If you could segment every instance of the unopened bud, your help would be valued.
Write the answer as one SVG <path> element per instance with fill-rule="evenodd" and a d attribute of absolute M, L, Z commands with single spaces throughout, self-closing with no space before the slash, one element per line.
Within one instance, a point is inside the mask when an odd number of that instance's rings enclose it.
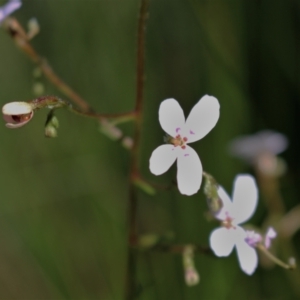
<path fill-rule="evenodd" d="M 36 36 L 39 32 L 40 31 L 40 27 L 38 22 L 36 18 L 31 18 L 28 22 L 28 31 L 27 36 L 29 40 Z"/>
<path fill-rule="evenodd" d="M 33 93 L 37 96 L 39 96 L 43 94 L 44 94 L 45 90 L 44 85 L 40 82 L 35 82 L 33 85 L 32 90 L 33 88 Z"/>
<path fill-rule="evenodd" d="M 277 232 L 271 227 L 269 227 L 265 235 L 264 244 L 267 249 L 269 249 L 271 245 L 272 240 L 276 238 L 277 234 Z"/>
<path fill-rule="evenodd" d="M 194 268 L 187 268 L 185 271 L 185 281 L 188 286 L 193 286 L 198 284 L 200 280 L 200 277 L 196 269 Z"/>
<path fill-rule="evenodd" d="M 49 126 L 45 127 L 45 137 L 53 138 L 57 137 L 58 133 L 57 134 L 57 129 L 53 127 Z"/>
<path fill-rule="evenodd" d="M 209 174 L 207 173 L 203 173 L 204 179 L 205 177 L 204 189 L 204 193 L 206 196 L 208 206 L 210 211 L 212 215 L 214 215 L 218 214 L 223 206 L 223 204 L 218 194 L 218 188 L 219 188 L 218 184 L 214 178 Z"/>
<path fill-rule="evenodd" d="M 200 276 L 195 267 L 194 258 L 194 246 L 192 245 L 186 245 L 183 251 L 183 261 L 184 273 L 185 281 L 188 286 L 193 286 L 198 284 L 200 280 Z"/>
<path fill-rule="evenodd" d="M 132 150 L 133 144 L 133 139 L 130 137 L 124 137 L 122 140 L 122 144 L 125 148 L 130 150 L 131 148 Z"/>
<path fill-rule="evenodd" d="M 32 118 L 34 114 L 33 108 L 32 105 L 26 102 L 12 102 L 4 105 L 2 108 L 3 117 L 6 122 L 6 127 L 13 129 L 21 127 L 28 123 Z"/>
<path fill-rule="evenodd" d="M 107 121 L 105 120 L 101 120 L 100 131 L 104 134 L 110 138 L 115 141 L 120 139 L 122 137 L 122 133 L 120 129 L 117 128 L 111 124 Z"/>
<path fill-rule="evenodd" d="M 296 260 L 294 257 L 290 257 L 288 261 L 289 265 L 290 265 L 291 269 L 295 269 L 297 267 Z"/>
<path fill-rule="evenodd" d="M 139 177 L 138 177 L 134 179 L 134 184 L 146 193 L 150 195 L 154 195 L 156 194 L 156 190 L 147 182 L 141 178 Z"/>
<path fill-rule="evenodd" d="M 53 113 L 53 111 L 52 110 L 48 116 L 45 126 L 45 136 L 50 138 L 54 138 L 57 137 L 57 130 L 59 127 L 59 122 L 57 118 Z"/>
<path fill-rule="evenodd" d="M 147 249 L 152 247 L 156 245 L 158 242 L 160 237 L 158 235 L 154 234 L 145 234 L 141 236 L 140 236 L 138 241 L 138 245 L 143 248 Z"/>

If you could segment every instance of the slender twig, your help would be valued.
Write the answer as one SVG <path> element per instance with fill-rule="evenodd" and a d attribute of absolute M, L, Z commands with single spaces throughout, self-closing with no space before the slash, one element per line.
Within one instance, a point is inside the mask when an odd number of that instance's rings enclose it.
<path fill-rule="evenodd" d="M 257 248 L 263 252 L 267 257 L 275 263 L 283 268 L 288 270 L 292 270 L 296 268 L 295 264 L 286 263 L 277 258 L 277 257 L 270 252 L 262 245 L 257 245 Z"/>
<path fill-rule="evenodd" d="M 145 37 L 146 23 L 148 12 L 149 0 L 141 0 L 141 4 L 140 8 L 138 25 L 137 44 L 137 50 L 136 73 L 136 98 L 135 105 L 136 119 L 134 131 L 134 144 L 132 150 L 131 175 L 134 176 L 138 171 L 138 155 L 140 143 L 142 124 L 142 112 L 144 95 L 145 67 L 144 60 L 145 62 Z"/>
<path fill-rule="evenodd" d="M 135 112 L 127 112 L 121 113 L 107 114 L 97 113 L 92 111 L 86 112 L 80 110 L 72 105 L 71 103 L 56 96 L 50 95 L 46 96 L 42 96 L 27 102 L 33 105 L 34 109 L 39 109 L 47 107 L 58 108 L 66 107 L 68 110 L 76 114 L 86 117 L 98 119 L 100 120 L 105 119 L 116 118 L 120 119 L 127 118 L 134 118 L 135 114 Z"/>
<path fill-rule="evenodd" d="M 118 132 L 117 139 L 122 141 L 122 145 L 126 148 L 131 149 L 131 144 L 130 146 L 127 141 L 132 139 L 123 134 L 120 129 L 114 125 L 118 122 L 113 123 L 109 123 L 107 119 L 117 118 L 121 122 L 121 117 L 126 116 L 134 117 L 134 112 L 115 114 L 103 114 L 95 113 L 94 109 L 90 106 L 86 100 L 85 100 L 67 84 L 56 74 L 49 64 L 33 47 L 30 43 L 30 39 L 25 31 L 19 22 L 14 18 L 7 18 L 3 24 L 6 29 L 10 35 L 13 39 L 18 48 L 22 50 L 41 70 L 47 79 L 55 86 L 66 96 L 80 108 L 80 111 L 73 107 L 73 112 L 77 112 L 78 114 L 96 118 L 98 118 L 102 126 L 109 127 L 111 132 Z"/>
<path fill-rule="evenodd" d="M 131 152 L 130 175 L 129 200 L 128 214 L 129 228 L 129 238 L 128 236 L 129 247 L 137 241 L 137 218 L 136 214 L 137 208 L 137 197 L 134 183 L 136 177 L 139 177 L 139 155 L 141 135 L 142 125 L 142 111 L 143 105 L 144 83 L 145 77 L 144 73 L 145 49 L 145 37 L 146 23 L 148 12 L 149 0 L 141 0 L 139 14 L 137 38 L 137 50 L 136 73 L 136 90 L 135 113 L 135 120 L 133 142 L 133 146 Z M 134 282 L 135 276 L 135 250 L 130 247 L 128 251 L 127 274 L 127 283 L 126 298 L 129 300 L 133 299 L 135 292 L 135 286 Z"/>
<path fill-rule="evenodd" d="M 58 76 L 53 70 L 48 63 L 44 58 L 40 56 L 30 43 L 25 31 L 19 22 L 14 18 L 7 18 L 4 25 L 8 32 L 15 42 L 18 47 L 25 53 L 26 53 L 33 62 L 38 65 L 41 70 L 48 79 L 51 82 L 62 92 L 81 108 L 84 111 L 93 111 L 90 105 Z"/>

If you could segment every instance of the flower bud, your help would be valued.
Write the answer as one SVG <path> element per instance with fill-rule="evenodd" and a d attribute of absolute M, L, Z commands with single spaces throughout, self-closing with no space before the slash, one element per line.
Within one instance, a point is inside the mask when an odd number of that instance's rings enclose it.
<path fill-rule="evenodd" d="M 122 133 L 121 130 L 120 130 L 112 125 L 112 124 L 105 120 L 102 120 L 100 126 L 99 130 L 108 137 L 112 139 L 114 141 L 118 140 L 122 137 Z"/>
<path fill-rule="evenodd" d="M 185 281 L 188 286 L 193 286 L 198 284 L 200 280 L 199 274 L 195 268 L 191 267 L 192 268 L 186 268 L 185 273 Z"/>
<path fill-rule="evenodd" d="M 219 198 L 218 191 L 219 186 L 218 185 L 216 181 L 211 175 L 207 173 L 203 173 L 204 179 L 205 177 L 204 189 L 204 193 L 206 197 L 208 206 L 210 212 L 213 216 L 217 215 L 220 211 L 223 205 L 221 199 Z"/>
<path fill-rule="evenodd" d="M 195 250 L 193 245 L 186 245 L 184 249 L 182 254 L 183 256 L 183 261 L 184 273 L 185 281 L 188 286 L 192 286 L 197 285 L 200 281 L 200 277 L 198 272 L 195 267 L 194 256 L 194 252 Z"/>
<path fill-rule="evenodd" d="M 122 140 L 122 144 L 125 148 L 130 150 L 131 148 L 132 150 L 133 144 L 133 139 L 130 137 L 124 137 Z"/>
<path fill-rule="evenodd" d="M 36 36 L 40 31 L 40 27 L 37 19 L 35 18 L 31 18 L 28 22 L 28 31 L 27 35 L 29 40 Z"/>
<path fill-rule="evenodd" d="M 269 249 L 271 245 L 272 239 L 276 238 L 277 234 L 277 232 L 271 227 L 269 227 L 265 235 L 264 244 L 267 249 Z"/>
<path fill-rule="evenodd" d="M 3 117 L 6 122 L 6 127 L 13 129 L 21 127 L 28 123 L 32 118 L 34 114 L 33 108 L 31 104 L 24 102 L 12 102 L 4 105 L 2 108 Z"/>
<path fill-rule="evenodd" d="M 140 236 L 138 241 L 138 245 L 144 249 L 148 249 L 155 246 L 158 242 L 160 238 L 158 235 L 154 234 L 145 234 L 141 236 Z"/>
<path fill-rule="evenodd" d="M 53 111 L 51 111 L 51 112 L 48 116 L 45 126 L 45 136 L 50 138 L 54 138 L 57 137 L 57 130 L 59 127 L 59 122 L 57 118 L 53 113 Z"/>

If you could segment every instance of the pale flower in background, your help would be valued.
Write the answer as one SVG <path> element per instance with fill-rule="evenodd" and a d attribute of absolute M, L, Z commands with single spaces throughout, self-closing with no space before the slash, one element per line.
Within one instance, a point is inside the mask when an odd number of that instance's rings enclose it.
<path fill-rule="evenodd" d="M 283 159 L 277 157 L 277 155 L 285 150 L 288 146 L 288 140 L 285 135 L 274 131 L 268 130 L 264 130 L 252 135 L 242 136 L 235 139 L 229 144 L 229 150 L 230 154 L 237 157 L 242 159 L 248 163 L 254 165 L 262 172 L 267 175 L 275 176 L 279 176 L 283 174 L 286 170 L 286 165 Z"/>
<path fill-rule="evenodd" d="M 162 102 L 159 109 L 159 121 L 163 130 L 169 135 L 168 144 L 162 145 L 154 150 L 150 158 L 150 171 L 156 175 L 160 175 L 166 172 L 177 159 L 177 182 L 179 191 L 183 194 L 190 195 L 197 193 L 201 185 L 202 179 L 202 164 L 196 152 L 188 144 L 199 140 L 209 133 L 216 124 L 219 118 L 219 113 L 220 106 L 218 100 L 212 96 L 205 95 L 198 101 L 191 111 L 187 119 L 185 120 L 184 112 L 178 102 L 174 99 L 167 99 Z"/>
<path fill-rule="evenodd" d="M 234 184 L 232 201 L 222 187 L 219 187 L 218 194 L 223 204 L 223 206 L 219 213 L 214 216 L 221 221 L 222 227 L 215 229 L 210 236 L 210 245 L 215 254 L 220 257 L 229 255 L 236 246 L 239 263 L 242 270 L 249 275 L 253 274 L 257 266 L 258 261 L 258 257 L 255 249 L 247 243 L 247 232 L 239 225 L 250 219 L 256 209 L 258 197 L 258 190 L 254 178 L 249 175 L 238 175 L 235 180 Z M 257 235 L 253 237 L 259 238 Z"/>
<path fill-rule="evenodd" d="M 276 155 L 284 151 L 288 146 L 288 141 L 285 135 L 274 131 L 268 130 L 264 130 L 252 135 L 247 135 L 238 137 L 232 141 L 229 145 L 229 151 L 232 155 L 243 159 L 249 162 L 253 161 L 256 157 L 262 153 L 268 152 Z"/>
<path fill-rule="evenodd" d="M 0 7 L 0 23 L 7 17 L 11 14 L 16 10 L 20 8 L 22 4 L 21 0 L 10 0 L 4 5 Z"/>

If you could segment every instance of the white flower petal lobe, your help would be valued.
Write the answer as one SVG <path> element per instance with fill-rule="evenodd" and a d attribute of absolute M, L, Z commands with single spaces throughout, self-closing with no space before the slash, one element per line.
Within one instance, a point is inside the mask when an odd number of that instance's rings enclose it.
<path fill-rule="evenodd" d="M 188 143 L 194 142 L 201 139 L 211 131 L 216 124 L 219 118 L 220 112 L 220 106 L 218 100 L 212 96 L 204 95 L 192 109 L 186 121 L 184 129 L 184 134 L 182 134 L 188 138 Z"/>
<path fill-rule="evenodd" d="M 153 174 L 158 175 L 160 175 L 166 172 L 171 166 L 175 161 L 177 157 L 177 151 L 178 151 L 173 145 L 165 144 L 167 145 L 162 145 L 156 148 L 152 153 L 149 164 L 150 170 Z"/>
<path fill-rule="evenodd" d="M 232 214 L 233 208 L 233 204 L 230 198 L 222 186 L 219 186 L 218 191 L 218 195 L 221 201 L 223 206 L 222 207 L 218 214 L 215 217 L 220 220 L 225 220 L 228 215 L 231 216 Z"/>
<path fill-rule="evenodd" d="M 249 219 L 253 214 L 256 208 L 258 199 L 258 190 L 255 181 L 253 177 L 249 175 L 240 175 L 236 177 L 234 184 L 233 197 L 233 216 L 237 224 L 243 223 Z"/>
<path fill-rule="evenodd" d="M 184 113 L 181 107 L 178 102 L 174 99 L 165 99 L 161 104 L 159 110 L 159 121 L 162 128 L 166 133 L 173 137 L 181 133 L 185 123 L 185 118 Z"/>
<path fill-rule="evenodd" d="M 195 150 L 190 147 L 186 145 L 185 149 L 178 149 L 177 172 L 177 182 L 179 191 L 183 194 L 188 195 L 192 195 L 196 193 L 200 188 L 202 180 L 202 171 L 203 171 L 201 162 L 199 157 Z"/>
<path fill-rule="evenodd" d="M 229 230 L 223 227 L 221 227 L 216 229 L 211 233 L 210 238 L 210 246 L 214 252 L 216 256 L 220 257 L 224 257 L 229 255 L 232 251 L 235 244 L 235 239 L 232 230 Z"/>
<path fill-rule="evenodd" d="M 257 266 L 258 262 L 258 257 L 255 249 L 247 244 L 244 240 L 240 239 L 236 244 L 237 253 L 239 262 L 241 268 L 246 274 L 251 275 L 253 274 Z"/>

